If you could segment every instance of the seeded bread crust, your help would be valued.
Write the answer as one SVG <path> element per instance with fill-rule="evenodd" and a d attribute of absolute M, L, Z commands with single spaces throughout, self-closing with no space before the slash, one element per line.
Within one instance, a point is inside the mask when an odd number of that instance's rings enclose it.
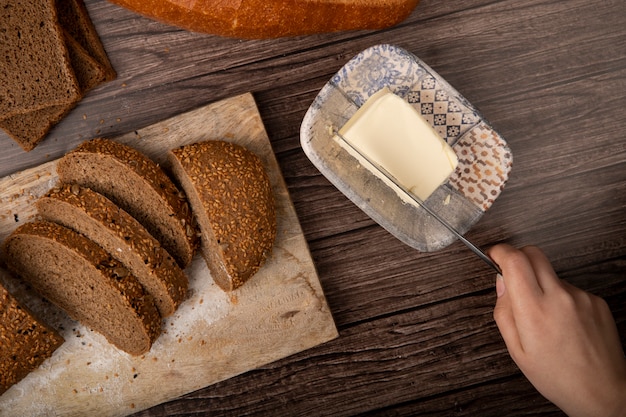
<path fill-rule="evenodd" d="M 0 119 L 17 114 L 30 112 L 54 105 L 66 105 L 80 99 L 80 89 L 73 70 L 63 34 L 58 23 L 57 13 L 54 0 L 15 0 L 0 9 L 0 21 L 3 29 L 0 44 L 0 54 L 3 58 L 0 62 Z"/>
<path fill-rule="evenodd" d="M 75 183 L 92 189 L 104 195 L 140 222 L 176 260 L 181 267 L 185 268 L 190 262 L 197 248 L 196 230 L 192 222 L 192 214 L 185 197 L 157 164 L 138 151 L 130 147 L 108 139 L 98 138 L 83 143 L 60 159 L 57 165 L 57 171 L 62 182 L 67 183 Z"/>
<path fill-rule="evenodd" d="M 174 260 L 152 235 L 135 219 L 104 196 L 92 190 L 76 185 L 63 184 L 39 199 L 36 203 L 40 215 L 43 219 L 61 224 L 87 237 L 102 247 L 113 257 L 122 263 L 139 281 L 153 298 L 162 317 L 171 315 L 186 296 L 188 285 L 187 277 Z"/>
<path fill-rule="evenodd" d="M 131 355 L 139 355 L 148 351 L 160 332 L 161 318 L 150 296 L 146 294 L 137 280 L 122 264 L 111 257 L 94 242 L 63 226 L 49 222 L 30 222 L 19 227 L 4 241 L 3 250 L 8 268 L 25 280 L 43 297 L 60 307 L 71 317 L 106 337 L 109 342 Z"/>
<path fill-rule="evenodd" d="M 238 145 L 222 141 L 206 141 L 180 147 L 170 151 L 168 156 L 172 171 L 187 194 L 201 232 L 201 250 L 216 283 L 226 291 L 231 291 L 243 285 L 263 264 L 270 253 L 276 236 L 276 218 L 274 198 L 269 178 L 260 159 L 253 153 Z"/>
<path fill-rule="evenodd" d="M 47 358 L 51 357 L 55 350 L 64 343 L 64 339 L 55 330 L 36 317 L 32 312 L 12 296 L 4 287 L 0 285 L 0 395 L 22 379 L 28 374 L 42 364 Z"/>

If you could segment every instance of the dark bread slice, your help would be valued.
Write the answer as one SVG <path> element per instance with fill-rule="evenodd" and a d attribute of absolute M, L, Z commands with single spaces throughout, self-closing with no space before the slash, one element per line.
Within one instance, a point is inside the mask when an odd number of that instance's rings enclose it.
<path fill-rule="evenodd" d="M 94 25 L 82 0 L 56 0 L 56 5 L 58 12 L 60 25 L 66 30 L 68 30 L 70 34 L 100 65 L 103 69 L 105 74 L 105 81 L 110 81 L 116 78 L 116 72 L 111 64 L 105 49 Z"/>
<path fill-rule="evenodd" d="M 79 86 L 73 70 L 63 34 L 58 24 L 56 8 L 54 0 L 17 0 L 5 4 L 0 10 L 0 25 L 2 29 L 0 36 L 0 82 L 0 117 L 5 118 L 16 114 L 25 113 L 55 105 L 67 105 L 78 100 L 81 94 Z"/>
<path fill-rule="evenodd" d="M 33 149 L 45 138 L 50 129 L 54 126 L 74 108 L 78 101 L 63 105 L 52 106 L 31 112 L 13 116 L 0 120 L 0 127 L 27 152 Z M 90 90 L 105 80 L 105 71 L 83 48 L 80 44 L 73 39 L 68 33 L 64 32 L 66 42 L 71 60 L 82 94 Z"/>
<path fill-rule="evenodd" d="M 5 241 L 3 249 L 8 268 L 25 280 L 42 296 L 61 308 L 71 317 L 106 337 L 109 342 L 131 355 L 139 355 L 148 351 L 160 332 L 161 318 L 150 296 L 146 294 L 137 280 L 122 264 L 111 257 L 99 246 L 85 237 L 56 223 L 38 221 L 27 223 L 17 228 Z"/>
<path fill-rule="evenodd" d="M 16 299 L 7 289 L 0 285 L 0 395 L 22 379 L 32 371 L 41 365 L 47 358 L 51 357 L 55 350 L 64 343 L 64 339 L 56 331 L 38 318 L 25 306 Z"/>
<path fill-rule="evenodd" d="M 74 183 L 89 188 L 104 195 L 140 222 L 176 260 L 183 269 L 189 264 L 195 252 L 197 244 L 196 230 L 192 222 L 192 214 L 184 195 L 156 163 L 140 152 L 126 145 L 106 139 L 98 138 L 83 143 L 60 159 L 57 164 L 57 171 L 63 183 Z"/>
<path fill-rule="evenodd" d="M 253 153 L 239 145 L 222 141 L 206 141 L 180 147 L 169 152 L 168 159 L 173 173 L 186 193 L 201 231 L 201 251 L 217 284 L 227 292 L 239 287 L 255 274 L 270 254 L 276 235 L 276 218 L 274 198 L 269 178 L 260 159 Z"/>
<path fill-rule="evenodd" d="M 113 257 L 122 263 L 134 275 L 153 298 L 162 317 L 170 316 L 187 295 L 188 279 L 172 257 L 162 248 L 157 240 L 135 219 L 101 194 L 89 189 L 76 185 L 65 184 L 50 191 L 36 202 L 39 213 L 43 219 L 61 224 L 89 238 L 103 248 Z"/>

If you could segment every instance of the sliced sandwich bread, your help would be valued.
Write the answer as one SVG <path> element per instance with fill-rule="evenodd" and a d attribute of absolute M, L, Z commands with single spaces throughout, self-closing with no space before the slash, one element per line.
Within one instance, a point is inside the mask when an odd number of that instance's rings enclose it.
<path fill-rule="evenodd" d="M 104 196 L 90 189 L 81 187 L 76 184 L 65 184 L 50 191 L 36 202 L 39 214 L 43 219 L 63 225 L 89 238 L 103 248 L 114 258 L 121 262 L 139 281 L 153 298 L 162 317 L 170 316 L 187 295 L 188 279 L 175 261 L 159 243 L 139 222 Z"/>
<path fill-rule="evenodd" d="M 99 246 L 85 237 L 56 223 L 38 221 L 24 224 L 16 229 L 5 241 L 2 248 L 7 267 L 28 283 L 42 296 L 64 310 L 69 316 L 101 334 L 111 343 L 131 355 L 139 355 L 148 351 L 160 332 L 161 318 L 153 301 L 138 281 L 123 265 L 108 254 Z"/>
<path fill-rule="evenodd" d="M 243 147 L 232 143 L 221 141 L 206 141 L 180 147 L 169 152 L 168 159 L 171 170 L 187 195 L 201 233 L 201 251 L 216 283 L 226 291 L 231 291 L 243 285 L 263 264 L 270 253 L 276 236 L 276 221 L 275 204 L 271 184 L 262 162 L 256 155 Z"/>
<path fill-rule="evenodd" d="M 73 70 L 63 33 L 58 23 L 55 0 L 17 0 L 6 3 L 0 10 L 0 27 L 2 27 L 2 37 L 0 43 L 0 86 L 0 118 L 4 118 L 17 114 L 30 112 L 54 105 L 66 105 L 76 102 L 81 96 L 79 85 Z"/>
<path fill-rule="evenodd" d="M 98 138 L 83 143 L 60 159 L 57 164 L 57 172 L 62 183 L 76 184 L 87 187 L 104 195 L 140 222 L 176 260 L 183 269 L 189 264 L 195 252 L 197 245 L 196 230 L 192 221 L 192 214 L 184 195 L 157 164 L 145 155 L 133 148 L 111 140 Z"/>
<path fill-rule="evenodd" d="M 96 60 L 104 71 L 104 81 L 110 81 L 116 78 L 117 75 L 110 61 L 100 38 L 84 4 L 83 0 L 56 0 L 59 23 L 87 52 L 90 56 Z"/>
<path fill-rule="evenodd" d="M 0 127 L 26 151 L 32 150 L 43 140 L 50 130 L 54 126 L 68 114 L 77 104 L 78 100 L 62 105 L 56 105 L 37 110 L 8 117 L 0 120 Z M 68 33 L 64 32 L 72 65 L 80 87 L 81 96 L 104 81 L 106 76 L 104 68 L 88 54 L 80 44 Z"/>

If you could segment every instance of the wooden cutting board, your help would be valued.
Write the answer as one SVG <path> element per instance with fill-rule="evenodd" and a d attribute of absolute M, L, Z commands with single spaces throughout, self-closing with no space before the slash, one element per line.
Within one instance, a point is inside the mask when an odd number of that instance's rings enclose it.
<path fill-rule="evenodd" d="M 155 405 L 336 338 L 337 332 L 297 217 L 252 95 L 244 94 L 191 111 L 114 139 L 139 149 L 160 163 L 164 163 L 166 151 L 177 146 L 202 140 L 221 139 L 241 144 L 261 157 L 270 176 L 277 203 L 278 231 L 272 256 L 250 282 L 231 294 L 226 294 L 215 285 L 202 258 L 198 255 L 186 271 L 190 279 L 190 295 L 175 314 L 163 322 L 163 333 L 147 354 L 139 357 L 130 356 L 109 345 L 104 338 L 68 318 L 53 306 L 29 295 L 19 282 L 3 273 L 0 279 L 20 296 L 28 298 L 28 305 L 60 331 L 67 341 L 43 365 L 0 397 L 0 415 L 90 415 L 123 416 Z M 55 160 L 35 168 L 0 179 L 0 240 L 35 215 L 33 202 L 57 182 Z"/>

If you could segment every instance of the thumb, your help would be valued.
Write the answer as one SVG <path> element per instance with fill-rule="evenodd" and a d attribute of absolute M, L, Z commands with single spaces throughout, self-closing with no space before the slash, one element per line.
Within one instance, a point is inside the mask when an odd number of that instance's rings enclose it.
<path fill-rule="evenodd" d="M 507 349 L 514 360 L 522 350 L 521 342 L 517 328 L 509 294 L 507 292 L 503 277 L 499 273 L 496 279 L 496 292 L 498 297 L 496 303 L 493 314 L 497 326 L 505 342 Z"/>

